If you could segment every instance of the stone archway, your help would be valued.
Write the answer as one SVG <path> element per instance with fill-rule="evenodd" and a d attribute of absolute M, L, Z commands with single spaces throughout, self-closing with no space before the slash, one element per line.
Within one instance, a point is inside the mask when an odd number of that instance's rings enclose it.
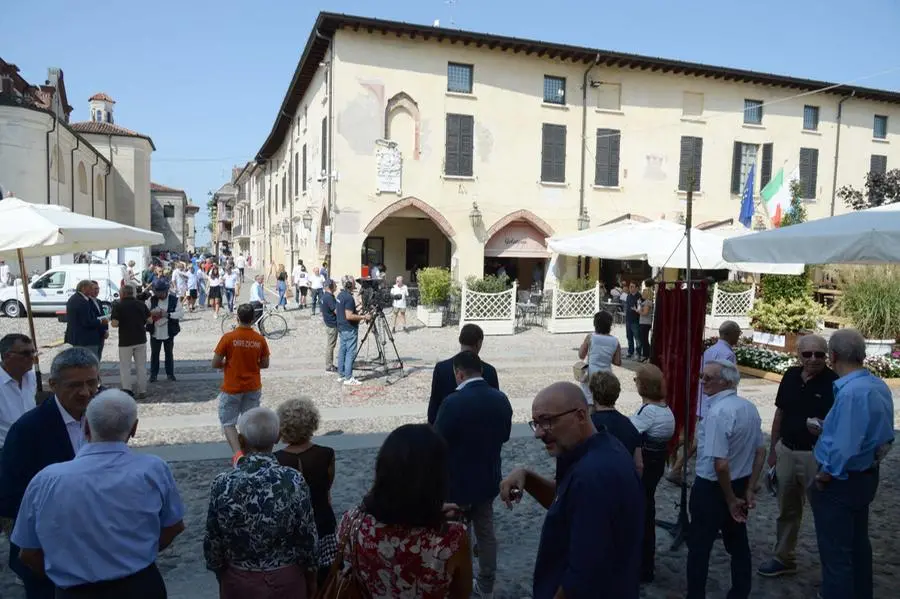
<path fill-rule="evenodd" d="M 384 119 L 384 138 L 393 141 L 398 141 L 395 137 L 391 130 L 392 126 L 392 117 L 399 113 L 406 112 L 412 120 L 414 128 L 412 144 L 412 160 L 418 160 L 420 155 L 419 149 L 420 143 L 420 132 L 421 118 L 418 104 L 405 92 L 399 92 L 389 99 L 386 104 Z"/>
<path fill-rule="evenodd" d="M 530 211 L 525 209 L 521 209 L 508 214 L 500 219 L 491 226 L 486 233 L 485 239 L 489 240 L 498 232 L 511 223 L 519 221 L 524 221 L 531 225 L 546 237 L 551 237 L 553 234 L 553 228 L 545 221 Z"/>
<path fill-rule="evenodd" d="M 452 240 L 455 236 L 455 230 L 442 214 L 425 202 L 415 197 L 409 196 L 389 205 L 377 214 L 362 231 L 367 235 L 371 233 L 375 228 L 396 212 L 408 207 L 412 207 L 418 209 L 433 221 L 438 228 L 447 238 Z"/>

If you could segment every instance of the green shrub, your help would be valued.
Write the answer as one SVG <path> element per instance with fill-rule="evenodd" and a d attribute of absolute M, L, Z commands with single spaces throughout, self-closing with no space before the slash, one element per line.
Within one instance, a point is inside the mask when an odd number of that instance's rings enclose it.
<path fill-rule="evenodd" d="M 771 275 L 767 274 L 761 276 L 760 293 L 762 297 L 767 301 L 784 300 L 790 300 L 795 298 L 812 296 L 813 286 L 811 279 L 806 272 L 804 274 L 798 275 Z"/>
<path fill-rule="evenodd" d="M 818 321 L 825 315 L 824 308 L 807 295 L 788 299 L 779 298 L 774 300 L 765 299 L 758 301 L 750 312 L 751 325 L 754 330 L 780 335 L 810 330 L 816 330 Z"/>
<path fill-rule="evenodd" d="M 506 274 L 498 276 L 496 275 L 487 275 L 480 279 L 474 276 L 471 276 L 466 279 L 467 288 L 473 291 L 484 293 L 497 293 L 505 291 L 511 287 L 511 283 L 509 278 Z"/>
<path fill-rule="evenodd" d="M 749 290 L 752 285 L 748 283 L 744 283 L 739 281 L 727 280 L 718 283 L 718 287 L 721 292 L 732 293 L 741 293 Z"/>
<path fill-rule="evenodd" d="M 444 303 L 447 299 L 451 290 L 451 277 L 450 272 L 447 268 L 433 267 L 428 267 L 417 271 L 417 280 L 419 288 L 420 303 L 426 307 L 435 307 Z"/>
<path fill-rule="evenodd" d="M 591 278 L 569 278 L 561 281 L 560 287 L 563 291 L 572 293 L 585 291 L 594 289 L 597 283 L 597 279 Z"/>
<path fill-rule="evenodd" d="M 900 268 L 894 265 L 872 266 L 848 267 L 841 269 L 842 288 L 843 294 L 839 298 L 837 308 L 840 314 L 850 319 L 853 325 L 867 339 L 900 339 Z"/>

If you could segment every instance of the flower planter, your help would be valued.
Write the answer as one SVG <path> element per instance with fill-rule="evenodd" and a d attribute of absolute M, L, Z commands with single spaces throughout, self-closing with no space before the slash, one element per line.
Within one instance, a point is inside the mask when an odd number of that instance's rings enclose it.
<path fill-rule="evenodd" d="M 875 340 L 865 339 L 866 347 L 866 355 L 870 357 L 877 357 L 891 354 L 895 342 L 891 339 L 883 340 Z"/>
<path fill-rule="evenodd" d="M 418 305 L 416 315 L 417 319 L 426 327 L 437 328 L 443 326 L 444 316 L 444 312 L 443 308 L 430 308 L 422 305 Z"/>

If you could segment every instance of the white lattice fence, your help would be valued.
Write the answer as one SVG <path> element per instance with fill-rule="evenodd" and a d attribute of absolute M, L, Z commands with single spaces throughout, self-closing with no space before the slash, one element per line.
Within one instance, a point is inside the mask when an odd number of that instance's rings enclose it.
<path fill-rule="evenodd" d="M 593 330 L 593 315 L 600 310 L 600 290 L 598 281 L 594 289 L 581 292 L 567 292 L 560 289 L 555 290 L 554 298 L 548 330 L 553 333 L 589 332 Z"/>
<path fill-rule="evenodd" d="M 716 328 L 725 320 L 733 320 L 743 328 L 750 328 L 749 312 L 753 308 L 755 301 L 755 286 L 751 285 L 749 289 L 743 292 L 726 292 L 721 290 L 717 283 L 714 288 L 711 315 L 711 327 Z"/>
<path fill-rule="evenodd" d="M 511 289 L 497 293 L 488 293 L 476 292 L 468 289 L 467 283 L 463 283 L 461 302 L 461 311 L 459 323 L 460 328 L 465 324 L 469 323 L 478 324 L 482 329 L 485 335 L 500 335 L 513 334 L 515 330 L 516 300 L 517 286 L 516 282 Z"/>

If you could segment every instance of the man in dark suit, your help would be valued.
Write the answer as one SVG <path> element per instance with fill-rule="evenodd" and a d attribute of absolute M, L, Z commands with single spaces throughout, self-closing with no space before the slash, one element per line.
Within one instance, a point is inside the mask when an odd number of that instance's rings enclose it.
<path fill-rule="evenodd" d="M 501 448 L 510 438 L 512 419 L 512 408 L 506 395 L 488 384 L 482 376 L 483 366 L 477 355 L 469 351 L 463 351 L 454 357 L 452 363 L 457 384 L 456 391 L 448 396 L 441 405 L 434 427 L 444 438 L 448 445 L 449 494 L 446 501 L 459 505 L 471 520 L 478 546 L 479 567 L 475 585 L 478 595 L 484 599 L 492 598 L 497 564 L 497 546 L 493 522 L 493 502 L 499 493 L 501 474 Z"/>
<path fill-rule="evenodd" d="M 73 346 L 86 348 L 93 353 L 99 361 L 100 350 L 107 332 L 108 320 L 101 312 L 98 305 L 91 297 L 93 282 L 89 280 L 83 280 L 76 285 L 76 293 L 69 298 L 66 305 L 66 316 L 67 326 L 64 340 Z"/>
<path fill-rule="evenodd" d="M 453 358 L 438 362 L 435 366 L 433 373 L 432 384 L 427 416 L 429 424 L 434 425 L 441 405 L 445 398 L 455 391 L 458 384 L 453 370 Z M 467 324 L 462 327 L 459 334 L 460 352 L 471 352 L 478 356 L 482 347 L 484 336 L 482 329 L 476 324 Z M 481 361 L 482 369 L 481 377 L 492 387 L 499 390 L 499 383 L 496 369 L 488 363 Z"/>
<path fill-rule="evenodd" d="M 82 420 L 87 406 L 99 389 L 99 363 L 94 353 L 84 347 L 73 347 L 63 351 L 53 359 L 48 385 L 55 394 L 21 417 L 11 426 L 6 438 L 0 464 L 0 519 L 16 519 L 27 485 L 35 475 L 48 465 L 72 460 L 85 441 Z M 10 542 L 10 567 L 24 583 L 27 599 L 54 599 L 55 587 L 49 579 L 35 574 L 19 560 L 19 548 Z"/>

